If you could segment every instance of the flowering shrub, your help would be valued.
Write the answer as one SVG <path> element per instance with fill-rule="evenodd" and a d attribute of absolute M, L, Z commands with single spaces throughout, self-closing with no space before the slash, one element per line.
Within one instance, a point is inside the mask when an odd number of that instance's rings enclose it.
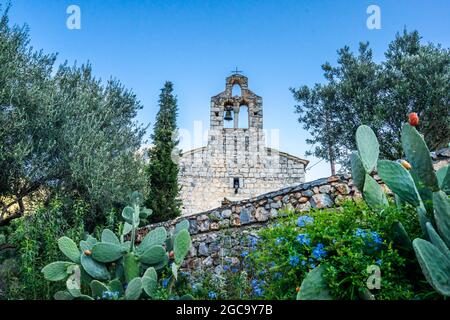
<path fill-rule="evenodd" d="M 406 255 L 401 255 L 390 240 L 392 223 L 397 220 L 402 222 L 410 235 L 420 234 L 414 211 L 407 208 L 401 210 L 391 207 L 379 213 L 373 212 L 363 203 L 356 203 L 351 201 L 343 204 L 341 208 L 322 210 L 312 210 L 306 214 L 291 212 L 284 212 L 285 218 L 280 218 L 270 227 L 261 229 L 258 242 L 247 257 L 251 262 L 251 274 L 255 276 L 263 275 L 264 283 L 258 287 L 263 293 L 265 299 L 295 299 L 298 288 L 307 273 L 321 264 L 326 265 L 325 277 L 333 297 L 337 299 L 358 299 L 367 293 L 367 281 L 370 275 L 367 270 L 367 266 L 378 266 L 381 272 L 380 289 L 373 289 L 369 292 L 379 299 L 403 299 L 420 298 L 432 291 L 428 285 L 424 284 L 417 265 Z"/>

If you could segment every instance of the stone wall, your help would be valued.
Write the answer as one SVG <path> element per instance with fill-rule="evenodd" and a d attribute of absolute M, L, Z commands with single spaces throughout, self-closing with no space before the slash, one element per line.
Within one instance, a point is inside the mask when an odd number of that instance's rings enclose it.
<path fill-rule="evenodd" d="M 307 211 L 311 208 L 325 208 L 334 206 L 347 199 L 356 199 L 362 197 L 354 186 L 350 175 L 342 175 L 340 176 L 333 176 L 281 189 L 277 191 L 266 193 L 250 199 L 235 201 L 217 208 L 185 217 L 181 217 L 174 220 L 141 228 L 138 233 L 138 242 L 150 230 L 157 226 L 163 226 L 169 229 L 173 229 L 177 222 L 183 219 L 188 219 L 190 223 L 190 231 L 193 242 L 192 248 L 183 266 L 184 269 L 190 269 L 195 271 L 210 270 L 219 271 L 224 260 L 238 267 L 241 263 L 241 253 L 249 247 L 248 237 L 255 236 L 259 229 L 278 217 L 281 209 L 296 209 L 299 213 Z M 431 153 L 435 169 L 439 169 L 450 162 L 450 148 Z M 377 176 L 374 177 L 380 182 Z M 388 191 L 385 186 L 380 184 Z"/>
<path fill-rule="evenodd" d="M 331 207 L 343 200 L 361 197 L 360 193 L 356 190 L 349 175 L 329 177 L 267 193 L 250 199 L 232 202 L 226 205 L 211 210 L 186 217 L 182 217 L 165 223 L 161 223 L 142 228 L 138 233 L 138 242 L 150 230 L 157 226 L 163 226 L 169 229 L 173 229 L 177 222 L 183 219 L 189 220 L 193 246 L 182 268 L 194 270 L 213 270 L 217 271 L 221 268 L 222 262 L 227 261 L 233 265 L 239 266 L 241 262 L 241 253 L 249 247 L 249 237 L 256 236 L 257 231 L 271 221 L 279 216 L 280 210 L 287 209 L 295 209 L 299 212 L 307 211 L 311 208 L 324 208 Z"/>

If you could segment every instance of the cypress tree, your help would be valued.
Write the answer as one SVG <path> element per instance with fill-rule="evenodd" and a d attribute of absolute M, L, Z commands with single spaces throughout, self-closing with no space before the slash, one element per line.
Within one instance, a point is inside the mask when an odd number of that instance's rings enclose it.
<path fill-rule="evenodd" d="M 178 177 L 179 168 L 177 163 L 172 160 L 172 154 L 179 141 L 174 138 L 174 134 L 177 128 L 176 120 L 178 112 L 177 100 L 173 93 L 173 84 L 170 82 L 166 82 L 161 90 L 159 101 L 159 109 L 154 127 L 154 131 L 151 137 L 153 144 L 149 151 L 149 163 L 146 170 L 149 181 L 149 194 L 146 200 L 146 206 L 154 211 L 152 216 L 150 216 L 151 222 L 165 221 L 176 217 L 180 215 L 181 200 L 178 198 L 179 194 Z"/>

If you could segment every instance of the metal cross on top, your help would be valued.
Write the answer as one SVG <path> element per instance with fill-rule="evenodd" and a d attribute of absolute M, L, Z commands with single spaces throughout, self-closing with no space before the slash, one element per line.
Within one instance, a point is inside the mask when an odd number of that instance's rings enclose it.
<path fill-rule="evenodd" d="M 236 69 L 230 72 L 233 73 L 231 74 L 237 75 L 242 73 L 243 71 L 238 70 L 237 66 Z"/>

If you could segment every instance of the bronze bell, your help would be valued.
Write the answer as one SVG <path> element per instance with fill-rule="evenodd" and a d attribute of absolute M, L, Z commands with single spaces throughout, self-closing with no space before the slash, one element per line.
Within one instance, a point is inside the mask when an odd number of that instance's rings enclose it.
<path fill-rule="evenodd" d="M 224 120 L 229 121 L 233 120 L 233 118 L 230 110 L 227 110 L 225 114 Z"/>

